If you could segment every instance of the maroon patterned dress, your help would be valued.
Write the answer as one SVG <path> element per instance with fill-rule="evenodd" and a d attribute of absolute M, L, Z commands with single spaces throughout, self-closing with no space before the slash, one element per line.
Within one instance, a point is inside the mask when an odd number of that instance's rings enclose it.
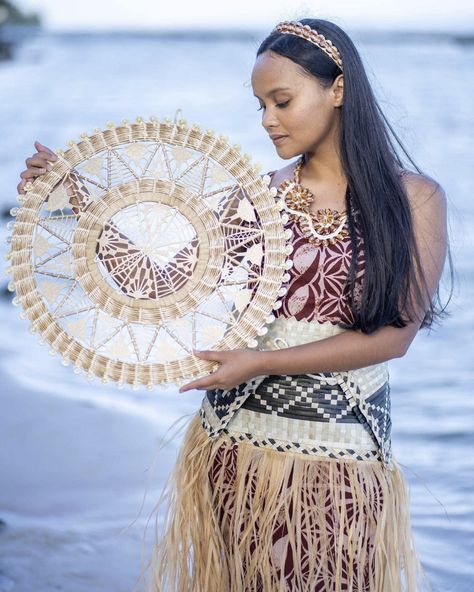
<path fill-rule="evenodd" d="M 290 219 L 288 226 L 293 232 L 293 266 L 289 271 L 290 279 L 286 285 L 288 291 L 282 302 L 282 307 L 276 311 L 275 316 L 293 317 L 299 320 L 313 321 L 321 323 L 328 321 L 335 323 L 353 324 L 353 315 L 348 303 L 349 291 L 347 281 L 352 255 L 352 249 L 350 236 L 346 236 L 337 240 L 332 244 L 324 244 L 316 245 L 310 242 L 303 234 L 297 222 Z M 355 298 L 359 299 L 364 269 L 364 251 L 361 237 L 357 232 L 358 248 L 358 272 L 356 277 Z"/>
<path fill-rule="evenodd" d="M 323 504 L 324 526 L 314 524 L 311 528 L 320 529 L 320 543 L 312 547 L 305 543 L 306 537 L 302 537 L 303 543 L 297 556 L 290 550 L 288 517 L 276 523 L 272 536 L 273 559 L 278 568 L 280 587 L 283 580 L 285 586 L 277 588 L 288 592 L 311 589 L 311 592 L 370 592 L 370 571 L 373 567 L 369 561 L 354 564 L 346 555 L 347 549 L 340 542 L 338 536 L 338 521 L 333 513 L 334 493 L 327 484 L 326 476 L 315 478 L 315 491 L 300 491 L 301 505 L 309 503 Z M 285 227 L 292 229 L 293 265 L 289 272 L 290 278 L 285 285 L 287 292 L 283 299 L 281 308 L 274 312 L 277 318 L 281 316 L 314 323 L 352 324 L 354 319 L 348 303 L 349 289 L 347 283 L 352 254 L 352 247 L 346 220 L 345 236 L 331 242 L 313 243 L 305 237 L 297 221 L 290 219 Z M 216 456 L 211 473 L 211 482 L 218 483 L 222 497 L 219 502 L 219 520 L 222 525 L 231 524 L 233 509 L 232 497 L 238 466 L 239 451 L 237 443 L 230 447 L 224 443 Z M 347 509 L 349 522 L 363 520 L 359 510 L 355 510 L 352 498 L 349 472 L 341 471 L 339 487 L 346 489 L 344 504 Z M 363 242 L 356 225 L 356 239 L 358 243 L 358 260 L 355 290 L 356 302 L 360 294 L 365 264 Z M 315 579 L 309 568 L 310 557 L 319 553 L 326 558 L 328 564 L 320 569 L 321 575 Z M 270 376 L 258 387 L 255 395 L 251 395 L 243 405 L 242 409 L 255 409 L 255 399 L 267 383 L 280 384 L 280 377 Z M 340 580 L 343 587 L 337 590 L 331 586 L 338 565 L 344 565 Z M 358 416 L 347 407 L 346 421 L 359 422 Z M 269 592 L 261 580 L 251 592 Z M 372 542 L 370 536 L 365 536 L 365 553 L 369 555 Z M 306 579 L 303 588 L 300 580 L 296 581 L 296 571 Z M 290 488 L 293 480 L 293 471 L 291 471 L 286 485 Z M 314 216 L 324 216 L 328 210 L 318 210 Z M 293 520 L 297 514 L 291 506 L 289 512 Z M 319 397 L 327 397 L 327 393 L 321 388 Z M 258 527 L 254 527 L 256 534 L 254 539 L 258 540 Z M 245 484 L 252 490 L 253 485 L 250 481 Z M 223 471 L 225 475 L 225 483 L 221 483 Z M 381 504 L 382 499 L 380 494 L 377 503 Z M 331 210 L 336 217 L 340 212 Z M 253 549 L 257 548 L 257 542 L 253 542 Z M 301 524 L 298 528 L 309 528 Z M 332 550 L 327 548 L 328 542 Z M 295 569 L 295 561 L 299 568 Z"/>

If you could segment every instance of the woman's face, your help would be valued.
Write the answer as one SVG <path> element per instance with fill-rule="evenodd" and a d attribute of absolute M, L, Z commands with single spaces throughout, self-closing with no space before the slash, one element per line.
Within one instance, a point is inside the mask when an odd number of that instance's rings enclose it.
<path fill-rule="evenodd" d="M 279 156 L 285 160 L 300 154 L 315 153 L 325 142 L 337 139 L 340 107 L 342 103 L 342 76 L 328 88 L 324 88 L 316 78 L 306 75 L 292 60 L 270 51 L 266 51 L 258 57 L 254 66 L 251 79 L 253 90 L 263 110 L 262 125 L 272 138 Z M 281 137 L 280 141 L 275 139 Z"/>

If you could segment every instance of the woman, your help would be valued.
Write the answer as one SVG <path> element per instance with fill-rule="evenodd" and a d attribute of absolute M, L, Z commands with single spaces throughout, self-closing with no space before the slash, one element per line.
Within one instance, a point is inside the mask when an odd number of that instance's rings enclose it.
<path fill-rule="evenodd" d="M 164 532 L 153 550 L 153 590 L 230 591 L 390 592 L 419 590 L 421 569 L 413 546 L 406 484 L 390 449 L 390 399 L 387 360 L 403 356 L 420 328 L 429 326 L 441 313 L 437 290 L 447 252 L 446 201 L 442 188 L 424 174 L 406 171 L 393 143 L 398 141 L 377 105 L 357 51 L 344 31 L 328 21 L 305 19 L 298 23 L 280 23 L 260 45 L 252 75 L 252 88 L 263 112 L 262 124 L 282 159 L 297 159 L 272 174 L 272 186 L 277 187 L 289 213 L 288 227 L 293 233 L 293 264 L 283 300 L 268 334 L 261 338 L 259 350 L 205 351 L 195 355 L 220 363 L 217 372 L 184 385 L 180 390 L 207 389 L 200 411 L 189 425 L 176 466 L 166 490 L 168 509 Z M 37 152 L 28 162 L 18 189 L 21 193 L 27 180 L 45 172 L 55 155 L 38 143 Z"/>

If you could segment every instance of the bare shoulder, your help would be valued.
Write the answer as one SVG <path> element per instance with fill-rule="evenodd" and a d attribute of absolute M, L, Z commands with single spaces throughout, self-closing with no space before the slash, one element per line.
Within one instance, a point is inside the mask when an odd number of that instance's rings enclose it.
<path fill-rule="evenodd" d="M 440 252 L 444 252 L 447 241 L 447 205 L 445 193 L 441 185 L 431 178 L 425 175 L 410 172 L 403 175 L 403 180 L 406 192 L 410 205 L 415 233 L 420 244 L 429 251 L 433 253 L 433 248 L 439 247 Z"/>
<path fill-rule="evenodd" d="M 296 161 L 291 163 L 280 169 L 274 171 L 274 173 L 272 176 L 272 180 L 270 186 L 273 187 L 277 187 L 286 179 L 293 177 L 293 172 L 295 167 Z"/>
<path fill-rule="evenodd" d="M 407 196 L 409 200 L 412 211 L 421 208 L 445 209 L 446 205 L 446 195 L 441 185 L 436 181 L 427 175 L 417 173 L 409 171 L 405 171 L 402 177 Z"/>

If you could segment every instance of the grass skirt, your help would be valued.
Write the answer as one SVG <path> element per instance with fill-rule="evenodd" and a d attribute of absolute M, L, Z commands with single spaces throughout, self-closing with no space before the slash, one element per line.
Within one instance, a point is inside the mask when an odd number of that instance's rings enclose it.
<path fill-rule="evenodd" d="M 331 459 L 265 449 L 246 442 L 235 444 L 224 434 L 216 438 L 209 438 L 196 414 L 188 426 L 176 465 L 159 503 L 167 503 L 167 509 L 162 532 L 157 527 L 151 562 L 151 592 L 393 592 L 422 590 L 419 582 L 422 571 L 414 549 L 410 524 L 408 491 L 400 469 L 395 461 L 391 470 L 376 461 Z"/>

